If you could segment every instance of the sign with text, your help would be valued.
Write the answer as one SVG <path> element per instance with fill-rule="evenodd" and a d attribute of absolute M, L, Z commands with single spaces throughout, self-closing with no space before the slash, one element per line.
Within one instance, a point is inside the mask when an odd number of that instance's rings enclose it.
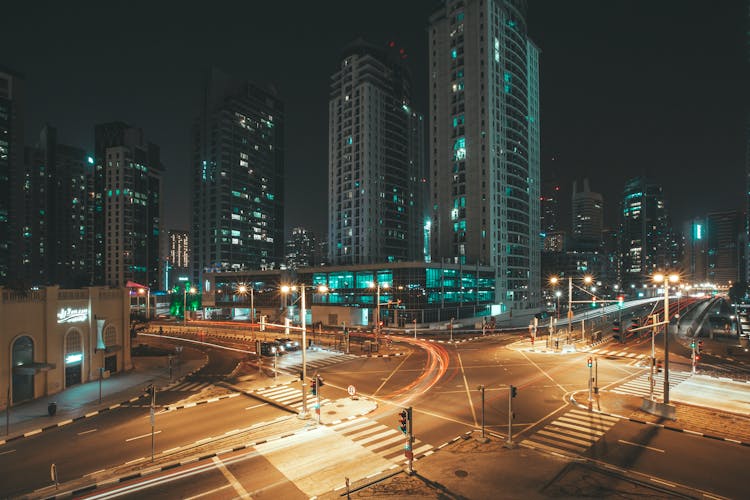
<path fill-rule="evenodd" d="M 65 323 L 72 323 L 83 322 L 88 319 L 88 308 L 71 308 L 69 307 L 60 309 L 57 314 L 57 320 L 58 324 Z"/>

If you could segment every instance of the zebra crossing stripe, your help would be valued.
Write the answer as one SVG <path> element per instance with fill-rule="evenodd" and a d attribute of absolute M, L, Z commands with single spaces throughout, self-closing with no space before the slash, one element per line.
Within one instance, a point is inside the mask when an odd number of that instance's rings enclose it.
<path fill-rule="evenodd" d="M 553 422 L 553 424 L 572 429 L 587 432 L 594 434 L 603 435 L 606 430 L 606 427 L 603 431 L 599 428 L 587 427 L 574 424 L 580 424 L 581 422 L 577 420 L 569 419 L 562 417 Z"/>
<path fill-rule="evenodd" d="M 347 436 L 351 439 L 355 439 L 377 432 L 378 429 L 377 426 L 371 426 L 365 430 L 361 430 L 352 434 L 348 434 Z"/>
<path fill-rule="evenodd" d="M 372 451 L 379 452 L 387 448 L 392 447 L 391 445 L 397 442 L 405 442 L 405 437 L 402 435 L 396 435 L 384 441 L 382 441 L 376 445 L 368 449 Z"/>
<path fill-rule="evenodd" d="M 564 432 L 570 435 L 586 439 L 590 439 L 592 434 L 590 433 L 574 432 L 573 430 L 567 429 L 563 427 L 559 427 L 553 423 L 544 428 L 543 430 L 546 429 L 552 430 L 560 432 Z M 599 435 L 605 434 L 598 431 L 594 431 Z"/>
<path fill-rule="evenodd" d="M 363 446 L 374 441 L 394 434 L 397 431 L 390 429 L 373 435 L 365 439 L 359 441 L 359 444 Z"/>
<path fill-rule="evenodd" d="M 415 457 L 419 455 L 432 449 L 432 445 L 426 444 L 421 447 L 414 450 L 414 452 L 413 452 Z"/>
<path fill-rule="evenodd" d="M 574 443 L 587 446 L 593 442 L 589 439 L 584 440 L 576 438 L 565 434 L 559 433 L 555 433 L 547 431 L 543 429 L 539 431 L 538 430 L 537 434 L 548 436 L 570 442 L 576 444 Z"/>
<path fill-rule="evenodd" d="M 356 419 L 350 420 L 339 423 L 336 424 L 331 426 L 332 429 L 337 430 L 343 429 L 352 425 L 364 422 L 368 419 L 362 418 L 358 418 Z"/>
<path fill-rule="evenodd" d="M 561 442 L 555 439 L 550 439 L 544 436 L 536 436 L 535 434 L 535 439 L 530 442 L 537 444 L 539 440 L 552 444 L 554 444 L 558 452 L 561 447 L 566 450 L 570 450 L 575 451 L 579 453 L 584 451 L 587 447 L 578 446 L 570 443 Z"/>

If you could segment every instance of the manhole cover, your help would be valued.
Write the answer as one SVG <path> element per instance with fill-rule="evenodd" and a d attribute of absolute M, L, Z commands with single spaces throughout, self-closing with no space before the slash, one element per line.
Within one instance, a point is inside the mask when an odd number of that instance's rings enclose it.
<path fill-rule="evenodd" d="M 458 477 L 462 477 L 460 478 L 467 477 L 469 473 L 463 470 L 457 470 L 453 473 Z"/>
<path fill-rule="evenodd" d="M 342 404 L 337 404 L 336 406 L 337 408 L 341 408 L 345 406 Z"/>
<path fill-rule="evenodd" d="M 333 415 L 337 413 L 336 411 L 328 411 L 327 414 L 329 415 Z"/>

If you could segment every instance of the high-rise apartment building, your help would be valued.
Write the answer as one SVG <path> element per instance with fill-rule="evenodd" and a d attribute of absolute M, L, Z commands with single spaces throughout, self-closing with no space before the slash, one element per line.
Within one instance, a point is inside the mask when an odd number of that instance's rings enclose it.
<path fill-rule="evenodd" d="M 632 179 L 626 183 L 621 204 L 621 215 L 619 241 L 620 263 L 620 279 L 623 285 L 638 284 L 650 281 L 653 274 L 657 271 L 673 270 L 677 261 L 673 237 L 662 187 L 643 177 Z"/>
<path fill-rule="evenodd" d="M 408 70 L 395 47 L 378 47 L 358 39 L 344 50 L 339 68 L 331 78 L 329 101 L 329 258 L 331 264 L 362 264 L 422 260 L 424 256 L 424 226 L 427 215 L 426 202 L 426 175 L 424 169 L 424 116 L 413 109 L 411 99 L 411 80 Z"/>
<path fill-rule="evenodd" d="M 87 166 L 94 161 L 83 149 L 59 143 L 57 129 L 49 125 L 45 125 L 35 146 L 25 148 L 25 158 L 21 189 L 22 209 L 17 218 L 23 233 L 18 251 L 21 258 L 17 273 L 26 286 L 57 285 L 68 288 L 74 288 L 89 285 L 89 272 L 86 259 L 88 230 L 87 193 Z"/>
<path fill-rule="evenodd" d="M 559 223 L 559 198 L 560 190 L 559 186 L 556 185 L 543 191 L 540 197 L 541 225 L 541 231 L 546 234 L 562 230 Z"/>
<path fill-rule="evenodd" d="M 578 245 L 593 248 L 598 248 L 601 244 L 601 236 L 603 228 L 603 198 L 601 194 L 590 190 L 589 179 L 584 179 L 582 183 L 582 189 L 578 190 L 578 181 L 573 181 L 572 198 L 572 235 Z"/>
<path fill-rule="evenodd" d="M 163 170 L 158 146 L 146 141 L 142 130 L 120 122 L 113 122 L 95 126 L 96 165 L 92 172 L 90 199 L 94 220 L 92 226 L 95 272 L 103 267 L 104 283 L 111 286 L 122 286 L 131 281 L 156 289 L 160 287 L 160 270 L 159 247 L 161 216 L 161 178 Z M 93 282 L 98 282 L 101 278 L 94 273 Z"/>
<path fill-rule="evenodd" d="M 430 18 L 429 34 L 430 142 L 430 177 L 432 181 L 433 237 L 433 261 L 446 258 L 455 263 L 489 265 L 496 269 L 496 301 L 506 308 L 527 308 L 540 306 L 540 166 L 538 49 L 527 36 L 525 0 L 447 0 Z"/>
<path fill-rule="evenodd" d="M 23 111 L 24 93 L 22 76 L 0 66 L 0 285 L 8 284 L 18 266 L 18 253 L 14 247 L 20 243 L 21 233 L 14 222 L 14 211 L 20 209 L 20 186 L 18 180 L 23 165 L 24 129 Z"/>
<path fill-rule="evenodd" d="M 192 256 L 193 278 L 200 280 L 205 269 L 256 269 L 277 267 L 283 262 L 284 196 L 284 106 L 274 93 L 264 90 L 249 82 L 234 79 L 214 68 L 209 74 L 204 88 L 201 113 L 194 126 L 193 171 Z"/>
<path fill-rule="evenodd" d="M 302 267 L 310 267 L 318 265 L 318 247 L 317 240 L 314 234 L 306 229 L 301 227 L 297 227 L 292 229 L 291 235 L 286 244 L 286 255 L 285 259 L 286 267 L 290 269 L 296 269 Z"/>
<path fill-rule="evenodd" d="M 740 271 L 742 244 L 741 234 L 743 230 L 742 214 L 738 211 L 710 212 L 706 218 L 707 239 L 706 244 L 706 263 L 707 267 L 706 278 L 709 282 L 723 286 L 727 286 L 740 280 Z"/>

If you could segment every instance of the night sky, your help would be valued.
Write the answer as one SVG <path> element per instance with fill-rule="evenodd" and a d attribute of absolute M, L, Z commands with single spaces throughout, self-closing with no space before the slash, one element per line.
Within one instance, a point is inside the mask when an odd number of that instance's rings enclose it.
<path fill-rule="evenodd" d="M 201 87 L 206 70 L 213 65 L 239 77 L 275 87 L 286 106 L 286 227 L 305 226 L 325 237 L 327 210 L 327 111 L 329 75 L 337 68 L 342 47 L 359 36 L 384 45 L 391 39 L 406 50 L 414 79 L 415 106 L 427 110 L 427 19 L 438 1 L 355 1 L 316 2 L 217 1 L 200 4 L 177 2 L 4 2 L 0 44 L 0 64 L 26 75 L 26 143 L 33 144 L 44 121 L 58 127 L 61 142 L 93 150 L 93 126 L 100 122 L 122 120 L 143 128 L 149 140 L 160 145 L 166 169 L 164 222 L 167 228 L 189 229 L 190 167 L 190 127 L 197 114 Z M 675 223 L 713 210 L 744 209 L 745 112 L 750 88 L 745 54 L 747 7 L 746 1 L 531 1 L 528 19 L 531 37 L 541 49 L 542 180 L 555 178 L 562 188 L 563 211 L 567 210 L 572 179 L 589 176 L 592 190 L 604 193 L 606 226 L 617 224 L 617 201 L 625 179 L 645 172 L 664 185 Z"/>

